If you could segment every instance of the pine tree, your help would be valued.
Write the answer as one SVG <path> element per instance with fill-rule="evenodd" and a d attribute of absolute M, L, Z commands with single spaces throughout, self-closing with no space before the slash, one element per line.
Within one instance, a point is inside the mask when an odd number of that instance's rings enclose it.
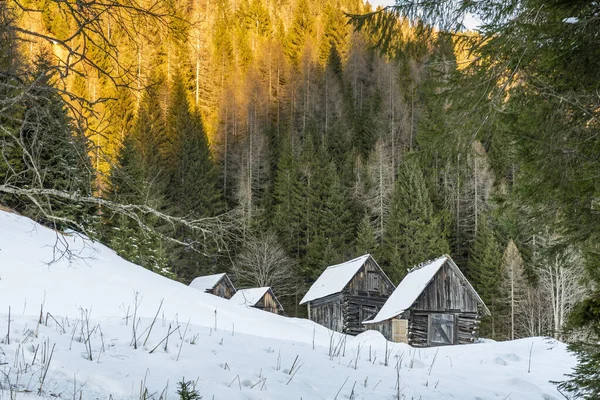
<path fill-rule="evenodd" d="M 559 387 L 579 398 L 590 400 L 596 399 L 600 397 L 600 346 L 598 346 L 597 341 L 600 336 L 600 319 L 598 315 L 598 310 L 600 310 L 600 296 L 594 294 L 584 301 L 579 303 L 570 315 L 570 327 L 576 329 L 582 326 L 589 327 L 589 341 L 578 341 L 570 345 L 568 349 L 575 353 L 579 362 L 571 374 L 568 374 L 569 380 L 560 383 Z"/>
<path fill-rule="evenodd" d="M 1 2 L 0 8 L 0 98 L 7 99 L 19 96 L 17 71 L 22 68 L 22 57 L 18 50 L 19 46 L 15 26 L 17 19 L 13 11 L 6 2 Z M 16 121 L 22 117 L 23 109 L 21 102 L 14 102 L 12 106 L 6 106 L 0 116 L 0 144 L 2 148 L 0 155 L 0 182 L 8 182 L 13 170 L 22 172 L 23 166 L 22 150 L 15 139 L 18 137 L 19 125 Z M 11 196 L 0 195 L 0 203 L 14 202 Z"/>
<path fill-rule="evenodd" d="M 240 17 L 242 23 L 247 30 L 261 36 L 269 36 L 272 31 L 272 27 L 270 19 L 269 12 L 262 1 L 263 0 L 251 0 L 251 2 L 247 0 L 243 0 L 240 5 L 238 11 L 237 11 Z"/>
<path fill-rule="evenodd" d="M 354 208 L 348 189 L 344 187 L 338 175 L 334 164 L 330 162 L 327 167 L 326 172 L 329 176 L 329 184 L 325 191 L 325 197 L 319 223 L 319 231 L 325 237 L 329 237 L 334 248 L 339 250 L 342 255 L 348 255 L 348 247 L 352 242 L 357 224 L 354 217 Z"/>
<path fill-rule="evenodd" d="M 180 400 L 199 400 L 203 398 L 195 388 L 195 385 L 193 381 L 187 381 L 183 378 L 178 384 L 178 388 L 177 393 L 180 397 Z"/>
<path fill-rule="evenodd" d="M 448 252 L 448 246 L 445 233 L 441 227 L 439 217 L 434 212 L 426 185 L 416 160 L 408 157 L 399 167 L 397 180 L 390 204 L 390 208 L 387 222 L 385 226 L 382 253 L 382 260 L 386 271 L 393 281 L 399 282 L 406 273 L 407 269 L 417 264 L 437 257 Z"/>

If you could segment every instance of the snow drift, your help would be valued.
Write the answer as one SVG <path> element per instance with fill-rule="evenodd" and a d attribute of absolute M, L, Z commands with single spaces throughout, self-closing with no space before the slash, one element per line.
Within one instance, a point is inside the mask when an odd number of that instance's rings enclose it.
<path fill-rule="evenodd" d="M 411 399 L 561 399 L 551 380 L 562 380 L 576 362 L 564 344 L 550 339 L 532 338 L 500 343 L 489 341 L 479 344 L 414 350 L 407 345 L 387 343 L 379 333 L 370 331 L 356 337 L 346 337 L 306 320 L 282 317 L 239 305 L 165 278 L 121 259 L 112 250 L 75 233 L 63 235 L 18 215 L 0 211 L 0 399 L 43 398 L 106 399 L 177 398 L 177 381 L 191 380 L 204 399 Z"/>

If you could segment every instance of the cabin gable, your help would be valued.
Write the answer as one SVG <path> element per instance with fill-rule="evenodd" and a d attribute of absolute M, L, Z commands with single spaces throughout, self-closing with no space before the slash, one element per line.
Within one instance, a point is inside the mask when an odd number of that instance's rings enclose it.
<path fill-rule="evenodd" d="M 254 306 L 256 308 L 276 314 L 279 314 L 283 312 L 283 308 L 272 292 L 271 290 L 267 290 L 263 296 L 258 300 Z"/>
<path fill-rule="evenodd" d="M 430 311 L 434 312 L 455 311 L 459 310 L 464 313 L 477 313 L 479 304 L 478 300 L 469 284 L 446 262 L 438 271 L 417 299 L 410 310 L 419 311 Z"/>
<path fill-rule="evenodd" d="M 387 297 L 392 293 L 395 288 L 389 279 L 373 259 L 372 257 L 369 257 L 343 290 L 345 294 L 356 296 L 366 296 Z"/>
<path fill-rule="evenodd" d="M 226 273 L 220 273 L 216 274 L 196 277 L 189 285 L 191 287 L 200 291 L 227 299 L 231 299 L 237 290 Z"/>
<path fill-rule="evenodd" d="M 211 294 L 227 299 L 231 299 L 236 292 L 236 290 L 231 281 L 226 274 L 217 282 L 217 283 L 210 292 Z"/>

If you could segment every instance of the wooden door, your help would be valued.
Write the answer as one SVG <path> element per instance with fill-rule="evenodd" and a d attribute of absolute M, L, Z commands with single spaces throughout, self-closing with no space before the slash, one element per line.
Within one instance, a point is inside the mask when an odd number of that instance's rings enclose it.
<path fill-rule="evenodd" d="M 404 319 L 392 319 L 392 342 L 403 343 L 408 343 L 408 320 Z"/>

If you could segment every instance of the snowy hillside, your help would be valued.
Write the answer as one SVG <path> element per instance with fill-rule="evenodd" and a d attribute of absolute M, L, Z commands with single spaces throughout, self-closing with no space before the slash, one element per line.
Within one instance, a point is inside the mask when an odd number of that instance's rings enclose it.
<path fill-rule="evenodd" d="M 194 381 L 203 399 L 395 399 L 507 399 L 562 399 L 550 380 L 561 380 L 575 363 L 563 343 L 541 338 L 416 350 L 404 345 L 388 344 L 379 333 L 369 332 L 355 338 L 335 334 L 307 320 L 287 318 L 244 307 L 167 279 L 121 259 L 110 249 L 76 235 L 64 236 L 22 217 L 0 211 L 0 400 L 41 398 L 98 399 L 140 399 L 147 388 L 147 398 L 176 398 L 177 383 L 183 378 Z"/>

